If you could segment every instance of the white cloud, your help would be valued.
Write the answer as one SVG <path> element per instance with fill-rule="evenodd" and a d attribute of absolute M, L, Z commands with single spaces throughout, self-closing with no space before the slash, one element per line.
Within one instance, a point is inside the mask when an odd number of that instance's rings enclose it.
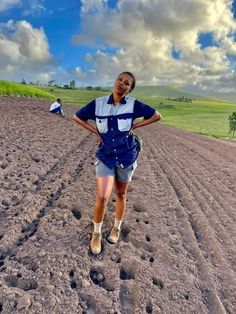
<path fill-rule="evenodd" d="M 26 1 L 18 0 L 0 0 L 0 12 L 3 12 L 17 7 L 22 9 L 22 11 L 21 13 L 23 17 L 31 15 L 31 16 L 38 15 L 48 10 L 46 8 L 44 5 L 45 0 L 24 0 Z"/>
<path fill-rule="evenodd" d="M 0 12 L 6 11 L 19 4 L 21 4 L 21 0 L 1 0 L 0 3 Z"/>
<path fill-rule="evenodd" d="M 82 13 L 93 12 L 97 12 L 99 10 L 105 9 L 104 8 L 107 2 L 107 0 L 81 0 L 81 11 Z"/>
<path fill-rule="evenodd" d="M 39 15 L 44 12 L 47 11 L 44 5 L 43 6 L 44 0 L 30 0 L 28 5 L 26 10 L 25 8 L 22 13 L 22 16 L 37 15 Z"/>
<path fill-rule="evenodd" d="M 44 5 L 44 0 L 24 0 L 26 1 L 20 0 L 0 0 L 0 12 L 3 12 L 11 9 L 16 7 L 23 8 L 24 8 L 22 12 L 22 16 L 34 15 L 38 15 L 45 11 L 46 11 L 46 9 Z"/>
<path fill-rule="evenodd" d="M 90 54 L 86 58 L 91 68 L 95 70 L 96 76 L 102 80 L 108 78 L 113 79 L 117 72 L 127 69 L 135 73 L 140 83 L 152 84 L 157 82 L 162 83 L 167 83 L 180 86 L 197 85 L 206 88 L 218 87 L 224 81 L 232 67 L 229 55 L 236 56 L 236 45 L 233 35 L 236 31 L 236 23 L 230 9 L 232 4 L 232 0 L 167 0 L 163 1 L 155 0 L 119 0 L 116 8 L 109 8 L 106 1 L 82 1 L 81 16 L 82 21 L 81 32 L 73 37 L 74 43 L 90 45 L 98 49 L 95 54 Z M 200 33 L 212 33 L 216 45 L 202 48 L 199 42 Z M 180 53 L 181 59 L 174 59 L 172 55 L 173 46 Z M 111 53 L 105 48 L 112 48 L 116 51 Z"/>
<path fill-rule="evenodd" d="M 38 28 L 40 29 L 33 28 L 31 24 L 25 21 L 21 21 L 15 22 L 11 20 L 4 24 L 0 24 L 0 67 L 1 77 L 7 79 L 13 78 L 18 74 L 26 76 L 33 76 L 34 73 L 40 73 L 44 67 L 48 67 L 52 59 L 49 49 L 48 42 L 44 32 L 43 28 Z"/>
<path fill-rule="evenodd" d="M 20 53 L 25 57 L 31 61 L 41 62 L 44 63 L 49 61 L 51 56 L 50 56 L 48 43 L 43 28 L 34 29 L 31 24 L 25 21 L 21 21 L 16 23 L 15 32 L 12 37 L 13 42 L 17 43 L 19 48 Z"/>

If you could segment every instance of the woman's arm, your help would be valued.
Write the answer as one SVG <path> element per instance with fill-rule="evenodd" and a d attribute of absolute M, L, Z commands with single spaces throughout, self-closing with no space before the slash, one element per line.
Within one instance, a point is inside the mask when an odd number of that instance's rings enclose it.
<path fill-rule="evenodd" d="M 74 121 L 78 124 L 79 124 L 85 128 L 86 129 L 92 132 L 93 133 L 97 134 L 97 129 L 89 123 L 86 121 L 82 120 L 79 118 L 74 114 L 73 118 L 73 122 Z"/>
<path fill-rule="evenodd" d="M 78 124 L 79 124 L 86 129 L 93 133 L 97 135 L 99 142 L 103 142 L 102 141 L 101 137 L 97 129 L 92 125 L 89 122 L 82 120 L 75 115 L 77 114 L 74 114 L 73 118 L 73 122 L 74 121 Z"/>
<path fill-rule="evenodd" d="M 155 112 L 152 117 L 148 119 L 144 119 L 135 123 L 132 128 L 132 132 L 133 131 L 138 128 L 144 126 L 145 126 L 154 122 L 158 121 L 162 118 L 161 114 L 160 114 L 157 112 Z"/>

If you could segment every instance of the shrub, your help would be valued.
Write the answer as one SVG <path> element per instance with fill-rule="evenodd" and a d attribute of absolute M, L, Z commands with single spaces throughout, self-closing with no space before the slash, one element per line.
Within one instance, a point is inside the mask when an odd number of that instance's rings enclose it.
<path fill-rule="evenodd" d="M 234 112 L 230 115 L 229 115 L 228 121 L 229 119 L 229 134 L 232 133 L 233 138 L 234 136 L 234 134 L 236 130 L 236 112 Z"/>

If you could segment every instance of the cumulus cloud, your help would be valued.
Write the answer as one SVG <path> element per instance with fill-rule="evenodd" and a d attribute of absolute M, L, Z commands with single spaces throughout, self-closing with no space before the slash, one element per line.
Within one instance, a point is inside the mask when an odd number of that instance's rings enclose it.
<path fill-rule="evenodd" d="M 97 53 L 85 56 L 95 76 L 102 80 L 113 79 L 114 74 L 124 69 L 132 71 L 136 74 L 140 84 L 151 84 L 160 83 L 180 86 L 195 85 L 205 89 L 219 87 L 232 69 L 231 57 L 236 57 L 236 45 L 235 40 L 236 24 L 231 10 L 232 0 L 167 0 L 163 1 L 155 0 L 151 1 L 145 0 L 118 0 L 116 7 L 110 8 L 105 0 L 83 0 L 81 10 L 81 32 L 73 37 L 74 44 L 83 45 L 89 45 L 97 48 Z M 200 44 L 199 40 L 202 33 L 212 33 L 213 44 L 206 46 Z M 179 58 L 173 58 L 173 49 L 178 52 Z M 81 69 L 78 75 L 85 75 Z"/>
<path fill-rule="evenodd" d="M 0 24 L 0 66 L 1 76 L 7 79 L 10 79 L 16 75 L 16 73 L 20 73 L 21 76 L 36 72 L 37 73 L 43 69 L 44 67 L 48 67 L 52 59 L 49 49 L 48 42 L 44 32 L 43 28 L 38 28 L 40 29 L 33 28 L 31 24 L 25 21 L 21 21 L 15 22 L 10 20 L 6 23 Z"/>
<path fill-rule="evenodd" d="M 26 1 L 18 0 L 1 0 L 0 3 L 0 12 L 3 12 L 11 9 L 16 7 L 20 8 L 24 7 L 28 7 L 22 11 L 22 15 L 24 16 L 33 15 L 38 15 L 42 13 L 44 11 L 46 11 L 46 9 L 44 5 L 44 0 L 24 0 Z"/>
<path fill-rule="evenodd" d="M 101 10 L 105 8 L 107 3 L 107 0 L 81 0 L 81 13 L 84 14 L 88 13 L 89 12 L 95 12 L 95 13 L 99 10 Z"/>
<path fill-rule="evenodd" d="M 47 11 L 44 5 L 43 6 L 44 0 L 30 0 L 28 5 L 26 10 L 25 8 L 22 13 L 23 16 L 35 15 L 39 15 L 44 12 Z"/>
<path fill-rule="evenodd" d="M 19 4 L 21 4 L 21 0 L 1 0 L 0 3 L 0 12 L 6 11 L 15 6 Z"/>

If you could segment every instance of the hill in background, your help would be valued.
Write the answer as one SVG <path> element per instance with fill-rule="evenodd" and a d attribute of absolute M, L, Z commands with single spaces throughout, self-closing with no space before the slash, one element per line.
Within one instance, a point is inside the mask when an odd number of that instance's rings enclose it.
<path fill-rule="evenodd" d="M 134 91 L 131 95 L 138 98 L 139 97 L 150 97 L 165 98 L 170 97 L 175 98 L 184 96 L 193 99 L 205 99 L 208 97 L 187 92 L 184 91 L 171 86 L 136 86 Z"/>
<path fill-rule="evenodd" d="M 201 95 L 204 97 L 226 101 L 228 101 L 236 103 L 236 91 L 226 92 L 228 91 L 223 92 L 217 91 L 203 91 L 199 89 L 197 91 L 196 88 L 189 87 L 184 89 L 186 92 L 195 94 L 200 95 Z"/>

